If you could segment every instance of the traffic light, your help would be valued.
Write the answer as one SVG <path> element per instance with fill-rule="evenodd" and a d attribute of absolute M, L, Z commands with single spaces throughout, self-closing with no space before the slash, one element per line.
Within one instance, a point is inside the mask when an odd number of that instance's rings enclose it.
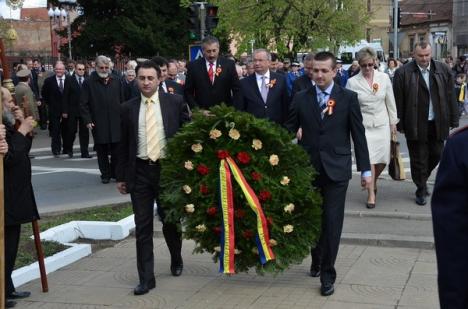
<path fill-rule="evenodd" d="M 218 12 L 218 6 L 212 5 L 213 4 L 208 4 L 205 6 L 206 10 L 206 15 L 205 24 L 207 33 L 211 33 L 213 29 L 217 27 L 219 20 L 217 16 Z"/>
<path fill-rule="evenodd" d="M 200 6 L 197 4 L 192 4 L 188 9 L 188 18 L 189 34 L 189 38 L 192 40 L 199 40 L 200 38 Z"/>

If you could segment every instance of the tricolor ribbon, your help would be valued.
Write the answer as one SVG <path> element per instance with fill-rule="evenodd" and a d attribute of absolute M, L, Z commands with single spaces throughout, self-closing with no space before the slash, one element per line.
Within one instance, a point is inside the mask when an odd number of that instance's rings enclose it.
<path fill-rule="evenodd" d="M 251 208 L 255 213 L 257 218 L 257 227 L 256 242 L 261 263 L 264 264 L 271 260 L 276 259 L 269 243 L 269 233 L 266 219 L 257 196 L 245 179 L 242 172 L 230 156 L 220 161 L 220 201 L 223 217 L 223 227 L 221 235 L 220 270 L 220 272 L 231 274 L 235 272 L 234 261 L 235 248 L 234 225 L 234 213 L 233 192 L 231 178 L 231 173 L 241 188 Z"/>

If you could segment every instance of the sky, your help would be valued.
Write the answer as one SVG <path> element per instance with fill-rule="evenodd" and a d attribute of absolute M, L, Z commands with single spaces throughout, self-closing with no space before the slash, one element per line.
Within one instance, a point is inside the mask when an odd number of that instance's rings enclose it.
<path fill-rule="evenodd" d="M 12 18 L 13 19 L 19 19 L 20 15 L 20 10 L 13 10 L 9 7 L 6 4 L 6 0 L 0 0 L 0 12 L 3 17 L 8 19 Z M 24 9 L 25 8 L 46 7 L 47 5 L 47 0 L 25 0 L 23 4 Z"/>

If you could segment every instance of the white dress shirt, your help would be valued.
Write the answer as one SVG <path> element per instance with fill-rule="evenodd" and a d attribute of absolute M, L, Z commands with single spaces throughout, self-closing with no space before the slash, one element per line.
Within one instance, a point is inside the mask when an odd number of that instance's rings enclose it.
<path fill-rule="evenodd" d="M 418 67 L 420 70 L 426 84 L 429 91 L 429 107 L 428 120 L 430 121 L 434 120 L 435 117 L 433 107 L 431 95 L 430 86 L 430 62 L 426 70 L 418 65 Z"/>
<path fill-rule="evenodd" d="M 255 73 L 256 77 L 256 81 L 257 81 L 258 88 L 261 94 L 262 88 L 261 90 L 262 80 L 262 76 L 265 76 L 265 85 L 268 85 L 270 82 L 270 72 L 269 70 L 263 75 L 261 75 L 257 73 Z"/>
<path fill-rule="evenodd" d="M 214 61 L 213 63 L 212 61 L 213 67 L 213 83 L 216 78 L 217 62 L 218 61 Z M 210 62 L 209 61 L 205 59 L 207 72 L 209 72 L 210 64 Z"/>

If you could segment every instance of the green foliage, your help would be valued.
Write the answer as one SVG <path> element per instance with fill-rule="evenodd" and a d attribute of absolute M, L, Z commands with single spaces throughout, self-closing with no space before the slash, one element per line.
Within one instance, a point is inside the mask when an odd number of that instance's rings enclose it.
<path fill-rule="evenodd" d="M 72 33 L 79 33 L 72 41 L 74 54 L 82 57 L 104 54 L 113 56 L 117 53 L 124 55 L 141 56 L 150 57 L 156 55 L 175 57 L 180 57 L 187 53 L 188 35 L 186 24 L 187 11 L 181 7 L 179 1 L 169 0 L 154 1 L 150 0 L 135 1 L 119 0 L 80 0 L 80 5 L 84 14 L 75 19 L 72 25 Z M 62 46 L 63 51 L 67 50 L 67 46 Z"/>
<path fill-rule="evenodd" d="M 360 0 L 313 0 L 309 1 L 297 0 L 215 0 L 219 6 L 220 26 L 236 36 L 237 41 L 240 45 L 239 53 L 250 50 L 248 42 L 254 38 L 256 48 L 265 48 L 276 49 L 281 56 L 294 56 L 297 52 L 307 50 L 315 50 L 319 48 L 328 48 L 333 49 L 345 40 L 349 42 L 360 39 L 364 36 L 364 29 L 369 19 L 369 14 L 364 2 Z"/>
<path fill-rule="evenodd" d="M 259 198 L 266 218 L 269 222 L 270 237 L 278 243 L 272 249 L 277 259 L 261 266 L 254 239 L 246 236 L 247 231 L 256 233 L 256 216 L 249 206 L 238 184 L 232 179 L 234 195 L 235 223 L 235 244 L 240 253 L 235 256 L 235 266 L 237 272 L 247 271 L 254 266 L 259 273 L 268 272 L 276 273 L 283 270 L 293 263 L 301 263 L 304 258 L 310 254 L 310 247 L 317 241 L 321 224 L 320 196 L 312 186 L 315 172 L 309 163 L 309 157 L 301 147 L 292 143 L 292 135 L 272 122 L 264 119 L 258 119 L 249 114 L 236 111 L 232 108 L 223 105 L 211 108 L 212 116 L 205 116 L 199 111 L 194 112 L 193 121 L 185 126 L 168 142 L 166 159 L 162 160 L 161 184 L 162 188 L 162 204 L 165 208 L 168 221 L 177 222 L 182 218 L 182 222 L 185 227 L 185 238 L 194 239 L 197 245 L 195 252 L 208 252 L 214 254 L 214 260 L 218 260 L 220 242 L 219 229 L 222 225 L 222 214 L 218 201 L 219 164 L 218 150 L 227 150 L 241 170 L 246 180 Z M 246 152 L 251 159 L 247 164 L 238 158 L 239 152 Z M 271 193 L 271 198 L 263 201 L 259 196 L 262 191 Z M 276 166 L 270 163 L 270 155 L 278 155 L 279 162 Z M 230 130 L 237 130 L 241 136 L 236 140 L 229 135 Z M 200 143 L 203 148 L 201 152 L 192 151 L 192 145 Z M 205 176 L 197 169 L 204 164 L 209 170 Z M 215 129 L 221 131 L 221 136 L 214 138 L 209 135 Z M 294 204 L 294 211 L 287 213 L 284 208 L 290 203 Z M 284 233 L 285 225 L 292 225 L 294 229 L 291 233 Z M 253 148 L 254 138 L 261 141 L 261 148 Z M 186 212 L 187 204 L 194 204 L 194 212 Z M 207 231 L 201 232 L 196 229 L 197 225 L 204 225 Z M 182 188 L 186 185 L 192 189 L 188 195 Z M 280 183 L 286 175 L 290 179 L 290 183 Z M 261 179 L 254 177 L 254 172 L 261 175 Z M 194 166 L 191 170 L 188 160 Z M 207 192 L 203 192 L 202 187 L 207 188 Z"/>

